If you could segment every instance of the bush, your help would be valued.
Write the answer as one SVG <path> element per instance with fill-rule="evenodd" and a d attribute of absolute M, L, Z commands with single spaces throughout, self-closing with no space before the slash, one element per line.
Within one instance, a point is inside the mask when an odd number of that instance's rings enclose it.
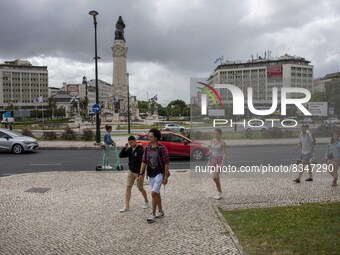
<path fill-rule="evenodd" d="M 282 131 L 283 130 L 277 127 L 275 127 L 267 129 L 264 133 L 264 138 L 268 139 L 273 138 L 282 138 L 284 136 L 284 132 Z"/>
<path fill-rule="evenodd" d="M 253 137 L 253 132 L 250 132 L 247 131 L 243 132 L 244 137 L 248 139 L 254 138 Z"/>
<path fill-rule="evenodd" d="M 86 128 L 88 129 L 84 129 L 83 132 L 83 139 L 86 141 L 92 141 L 94 138 L 94 133 L 92 129 Z"/>
<path fill-rule="evenodd" d="M 194 140 L 207 140 L 211 139 L 211 133 L 209 132 L 196 131 L 192 131 L 190 135 L 191 139 Z"/>
<path fill-rule="evenodd" d="M 43 134 L 43 138 L 46 140 L 55 140 L 57 139 L 57 135 L 56 132 L 52 131 L 48 132 L 44 132 Z"/>
<path fill-rule="evenodd" d="M 25 129 L 27 128 L 23 129 L 22 130 L 22 135 L 27 136 L 33 137 L 34 139 L 34 136 L 31 130 L 29 129 Z"/>
<path fill-rule="evenodd" d="M 76 140 L 77 138 L 77 136 L 75 132 L 68 126 L 67 126 L 64 131 L 61 135 L 61 138 L 64 140 Z"/>
<path fill-rule="evenodd" d="M 315 137 L 328 137 L 330 138 L 333 132 L 340 133 L 340 127 L 332 125 L 322 125 L 318 127 L 319 128 L 313 131 L 312 132 Z"/>

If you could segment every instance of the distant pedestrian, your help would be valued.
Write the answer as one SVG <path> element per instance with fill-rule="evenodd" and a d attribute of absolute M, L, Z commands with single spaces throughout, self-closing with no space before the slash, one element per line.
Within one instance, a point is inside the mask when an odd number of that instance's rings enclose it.
<path fill-rule="evenodd" d="M 295 153 L 300 150 L 301 157 L 300 155 L 301 160 L 302 168 L 294 182 L 299 183 L 302 175 L 305 169 L 306 169 L 309 174 L 309 178 L 308 178 L 304 181 L 313 181 L 312 170 L 310 163 L 311 158 L 312 159 L 314 152 L 314 138 L 310 131 L 308 129 L 308 125 L 302 125 L 301 128 L 301 132 L 299 138 L 299 142 L 296 147 L 294 151 Z"/>
<path fill-rule="evenodd" d="M 112 139 L 110 133 L 112 130 L 112 126 L 108 125 L 106 125 L 105 128 L 107 132 L 105 133 L 103 141 L 104 144 L 102 164 L 102 169 L 112 169 L 112 167 L 110 165 L 110 146 L 116 146 L 115 142 Z"/>
<path fill-rule="evenodd" d="M 215 172 L 213 174 L 213 182 L 214 180 L 216 186 L 217 192 L 214 198 L 218 200 L 222 199 L 222 192 L 220 178 L 220 172 L 217 167 L 223 168 L 226 158 L 226 143 L 222 138 L 222 131 L 220 128 L 216 128 L 214 132 L 215 138 L 211 141 L 211 145 L 209 153 L 210 155 L 209 162 L 210 166 L 215 168 Z"/>
<path fill-rule="evenodd" d="M 134 136 L 130 136 L 128 139 L 128 143 L 126 143 L 124 148 L 120 151 L 119 157 L 122 158 L 128 157 L 129 159 L 128 166 L 129 164 L 129 169 L 127 179 L 127 183 L 125 195 L 125 207 L 120 210 L 120 212 L 124 212 L 129 211 L 129 205 L 131 194 L 132 187 L 136 179 L 137 179 L 137 186 L 138 190 L 142 193 L 145 202 L 143 206 L 143 210 L 149 208 L 148 200 L 146 192 L 143 186 L 144 181 L 137 178 L 138 177 L 140 170 L 143 155 L 144 151 L 142 146 L 137 144 Z"/>
<path fill-rule="evenodd" d="M 333 181 L 331 186 L 333 187 L 337 186 L 338 174 L 338 169 L 340 165 L 340 147 L 339 134 L 335 132 L 333 132 L 330 143 L 329 144 L 326 151 L 325 156 L 326 161 L 328 165 L 328 170 L 332 177 L 333 177 Z"/>
<path fill-rule="evenodd" d="M 152 213 L 148 216 L 147 221 L 149 223 L 153 223 L 156 218 L 160 218 L 164 217 L 164 212 L 162 206 L 162 202 L 160 193 L 161 185 L 166 185 L 168 181 L 169 171 L 169 160 L 168 151 L 166 147 L 158 143 L 161 138 L 161 133 L 158 129 L 154 128 L 150 130 L 148 135 L 150 143 L 146 147 L 143 155 L 141 167 L 139 177 L 140 179 L 144 178 L 145 170 L 146 170 L 152 192 L 151 191 L 152 199 Z M 158 213 L 155 212 L 158 207 Z"/>

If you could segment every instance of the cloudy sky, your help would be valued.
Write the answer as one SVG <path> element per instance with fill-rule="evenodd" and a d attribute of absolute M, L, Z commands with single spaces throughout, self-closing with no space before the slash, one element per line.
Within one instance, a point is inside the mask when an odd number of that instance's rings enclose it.
<path fill-rule="evenodd" d="M 286 54 L 300 56 L 310 60 L 314 68 L 314 78 L 340 70 L 340 1 L 334 0 L 156 0 L 0 0 L 0 62 L 18 59 L 27 59 L 35 65 L 47 65 L 49 72 L 49 86 L 61 87 L 62 83 L 81 83 L 84 74 L 89 79 L 94 79 L 94 28 L 92 16 L 87 13 L 91 10 L 95 10 L 100 14 L 97 16 L 98 54 L 101 58 L 99 62 L 99 79 L 112 83 L 112 47 L 114 38 L 115 24 L 119 16 L 122 16 L 126 25 L 125 36 L 128 47 L 128 71 L 130 75 L 130 91 L 141 101 L 158 93 L 159 103 L 166 104 L 175 98 L 189 102 L 189 86 L 191 77 L 208 77 L 216 66 L 213 62 L 222 55 L 225 60 L 240 60 L 245 61 L 258 54 L 264 56 L 264 52 L 270 50 L 273 57 Z"/>

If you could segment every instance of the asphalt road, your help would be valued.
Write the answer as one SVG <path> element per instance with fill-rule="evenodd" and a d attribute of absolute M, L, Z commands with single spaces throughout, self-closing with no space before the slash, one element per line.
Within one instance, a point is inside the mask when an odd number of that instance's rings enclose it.
<path fill-rule="evenodd" d="M 58 171 L 94 171 L 97 165 L 101 163 L 102 153 L 100 150 L 72 150 L 66 149 L 64 150 L 40 150 L 36 152 L 17 155 L 5 152 L 0 153 L 1 164 L 0 165 L 0 176 L 4 176 L 16 174 L 39 172 Z M 295 146 L 289 145 L 284 146 L 280 145 L 272 145 L 270 146 L 233 147 L 227 148 L 227 164 L 238 167 L 243 166 L 262 165 L 285 165 L 294 164 L 299 156 L 291 154 Z M 190 159 L 170 159 L 170 169 L 190 169 Z M 323 144 L 317 144 L 316 149 L 316 156 L 319 163 L 323 163 L 324 153 L 327 145 Z M 120 159 L 125 171 L 127 168 L 127 159 Z M 206 161 L 202 161 L 191 164 L 192 169 L 195 164 L 206 165 Z M 114 162 L 112 153 L 112 155 L 113 164 Z"/>

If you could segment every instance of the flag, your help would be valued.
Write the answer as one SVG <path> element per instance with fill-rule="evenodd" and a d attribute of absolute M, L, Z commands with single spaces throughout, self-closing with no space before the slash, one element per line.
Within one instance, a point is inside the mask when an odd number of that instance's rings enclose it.
<path fill-rule="evenodd" d="M 42 96 L 38 96 L 40 97 L 36 97 L 35 100 L 36 103 L 42 103 L 43 101 L 43 100 Z"/>
<path fill-rule="evenodd" d="M 79 98 L 80 99 L 78 95 L 75 96 L 71 98 L 71 103 L 75 102 L 79 102 Z"/>
<path fill-rule="evenodd" d="M 157 102 L 157 95 L 156 95 L 149 100 L 154 103 L 155 102 Z"/>
<path fill-rule="evenodd" d="M 214 61 L 214 65 L 215 64 L 219 61 L 220 61 L 222 65 L 223 60 L 223 56 L 222 56 L 218 58 Z"/>

